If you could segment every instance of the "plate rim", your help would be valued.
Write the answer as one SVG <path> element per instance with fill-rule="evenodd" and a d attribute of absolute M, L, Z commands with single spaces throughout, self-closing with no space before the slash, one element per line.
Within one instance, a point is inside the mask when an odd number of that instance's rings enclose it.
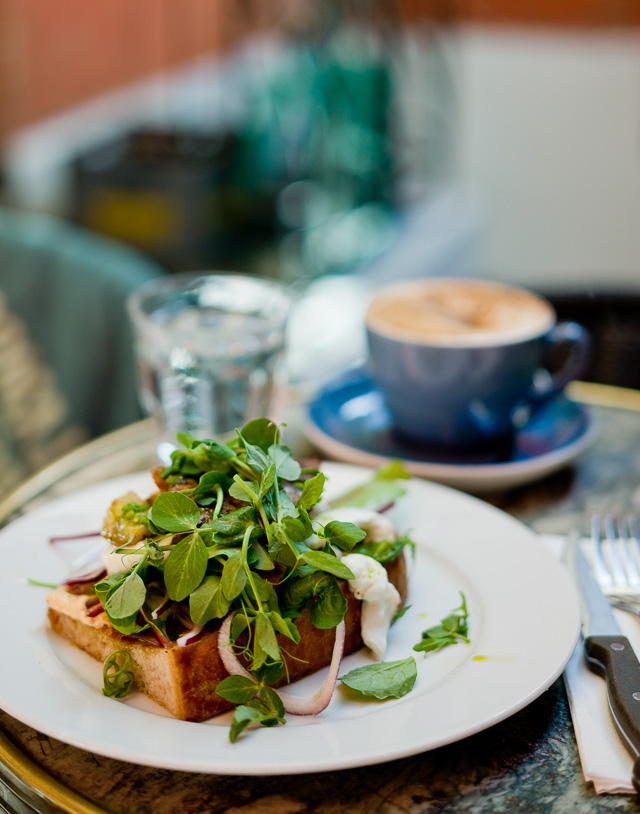
<path fill-rule="evenodd" d="M 436 748 L 459 740 L 484 729 L 514 714 L 540 695 L 552 681 L 560 675 L 573 651 L 579 628 L 579 612 L 577 598 L 574 594 L 575 635 L 571 643 L 564 648 L 564 655 L 544 677 L 541 681 L 506 710 L 497 710 L 493 716 L 484 720 L 481 726 L 473 725 L 457 732 L 452 736 L 446 736 L 425 746 L 418 747 L 413 743 L 404 748 L 396 748 L 391 752 L 381 753 L 379 749 L 373 749 L 373 753 L 361 753 L 351 758 L 341 755 L 319 761 L 315 758 L 312 763 L 302 761 L 297 765 L 275 770 L 272 762 L 261 765 L 242 765 L 237 760 L 229 765 L 215 764 L 206 766 L 176 762 L 173 757 L 163 761 L 156 758 L 146 759 L 139 754 L 122 749 L 116 752 L 110 747 L 102 747 L 100 743 L 73 736 L 69 731 L 62 732 L 57 728 L 32 718 L 22 710 L 7 708 L 8 713 L 39 730 L 80 748 L 87 749 L 106 756 L 139 764 L 174 770 L 232 774 L 258 775 L 263 774 L 294 774 L 352 768 L 397 759 Z M 511 524 L 513 529 L 519 529 L 523 539 L 528 539 L 527 545 L 535 545 L 538 555 L 544 548 L 534 532 L 519 521 L 484 502 L 441 485 L 416 481 L 416 489 L 445 490 L 453 500 L 473 501 L 482 506 L 482 510 Z M 116 720 L 124 719 L 131 727 L 141 714 L 146 717 L 149 713 L 121 704 L 110 707 Z M 152 716 L 156 720 L 169 721 L 168 730 L 172 731 L 179 727 L 191 727 L 193 732 L 211 731 L 212 727 Z M 36 514 L 36 519 L 54 505 L 72 496 L 51 502 L 15 522 L 25 521 Z M 362 470 L 362 468 L 338 463 L 330 463 L 327 471 Z M 83 495 L 116 481 L 122 482 L 123 475 L 81 491 L 76 495 Z M 331 728 L 354 724 L 363 718 L 356 718 L 330 722 L 327 726 Z M 554 563 L 560 575 L 561 566 L 551 553 L 544 549 L 548 565 Z M 113 705 L 113 700 L 103 699 L 92 690 L 96 698 Z M 571 582 L 567 573 L 562 576 L 568 586 Z M 0 531 L 1 545 L 7 529 Z M 269 736 L 283 729 L 266 731 Z M 438 548 L 433 549 L 442 558 L 443 552 Z M 44 601 L 43 602 L 43 627 L 45 623 Z M 66 669 L 59 663 L 60 670 Z M 411 704 L 411 696 L 406 697 Z M 325 725 L 319 720 L 320 727 Z M 255 732 L 251 737 L 261 733 Z"/>

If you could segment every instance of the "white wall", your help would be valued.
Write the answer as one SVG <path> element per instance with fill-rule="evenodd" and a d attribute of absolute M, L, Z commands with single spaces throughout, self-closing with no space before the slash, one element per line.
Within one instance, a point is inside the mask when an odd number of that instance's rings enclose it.
<path fill-rule="evenodd" d="M 532 285 L 546 290 L 624 287 L 640 288 L 640 36 L 621 33 L 574 33 L 545 31 L 466 29 L 459 36 L 459 172 L 480 217 L 479 271 L 496 278 Z"/>

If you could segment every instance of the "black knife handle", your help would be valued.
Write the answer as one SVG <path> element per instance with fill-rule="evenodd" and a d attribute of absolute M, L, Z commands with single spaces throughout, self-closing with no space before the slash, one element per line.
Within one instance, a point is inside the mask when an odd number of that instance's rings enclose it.
<path fill-rule="evenodd" d="M 628 639 L 621 635 L 588 636 L 584 642 L 584 650 L 590 669 L 605 676 L 608 701 L 614 722 L 627 747 L 634 757 L 633 780 L 634 789 L 640 792 L 640 664 Z"/>

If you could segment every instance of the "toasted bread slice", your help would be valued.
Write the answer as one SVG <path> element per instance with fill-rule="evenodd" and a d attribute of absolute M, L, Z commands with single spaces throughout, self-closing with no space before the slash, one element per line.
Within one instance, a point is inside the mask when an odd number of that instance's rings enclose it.
<path fill-rule="evenodd" d="M 183 647 L 175 645 L 165 648 L 122 635 L 112 627 L 105 614 L 89 617 L 86 605 L 89 596 L 73 594 L 64 588 L 58 588 L 47 596 L 49 619 L 53 630 L 100 661 L 116 650 L 126 650 L 131 659 L 128 669 L 134 673 L 134 686 L 170 711 L 176 717 L 183 720 L 200 722 L 228 709 L 232 704 L 215 694 L 216 685 L 228 675 L 218 653 L 218 627 L 208 630 L 194 642 Z M 290 680 L 296 680 L 330 664 L 335 636 L 334 630 L 320 630 L 311 625 L 310 616 L 307 612 L 294 621 L 301 635 L 299 645 L 278 635 L 281 646 L 289 654 L 286 658 Z M 353 597 L 344 583 L 343 587 L 347 600 L 345 654 L 355 651 L 363 645 L 360 630 L 361 602 Z M 407 592 L 407 578 L 404 554 L 400 555 L 385 565 L 391 583 L 396 587 L 404 604 Z"/>

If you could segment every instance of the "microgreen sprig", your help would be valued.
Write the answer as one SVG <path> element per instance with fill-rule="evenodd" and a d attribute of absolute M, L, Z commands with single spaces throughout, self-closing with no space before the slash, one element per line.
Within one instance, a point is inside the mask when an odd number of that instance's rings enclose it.
<path fill-rule="evenodd" d="M 285 723 L 284 716 L 285 712 L 283 704 L 279 696 L 268 684 L 264 679 L 256 681 L 242 676 L 230 676 L 219 683 L 216 688 L 216 694 L 236 705 L 230 730 L 230 739 L 232 743 L 236 741 L 241 732 L 252 723 L 258 723 L 264 726 L 273 726 Z"/>
<path fill-rule="evenodd" d="M 126 697 L 132 688 L 134 679 L 134 673 L 125 669 L 129 666 L 130 656 L 125 650 L 118 650 L 111 653 L 106 659 L 103 666 L 103 679 L 104 683 L 103 694 L 109 697 L 122 698 Z"/>
<path fill-rule="evenodd" d="M 468 610 L 464 593 L 460 592 L 462 604 L 441 620 L 440 624 L 423 631 L 421 641 L 413 646 L 413 650 L 426 653 L 438 651 L 446 647 L 462 642 L 469 644 L 468 627 Z"/>

